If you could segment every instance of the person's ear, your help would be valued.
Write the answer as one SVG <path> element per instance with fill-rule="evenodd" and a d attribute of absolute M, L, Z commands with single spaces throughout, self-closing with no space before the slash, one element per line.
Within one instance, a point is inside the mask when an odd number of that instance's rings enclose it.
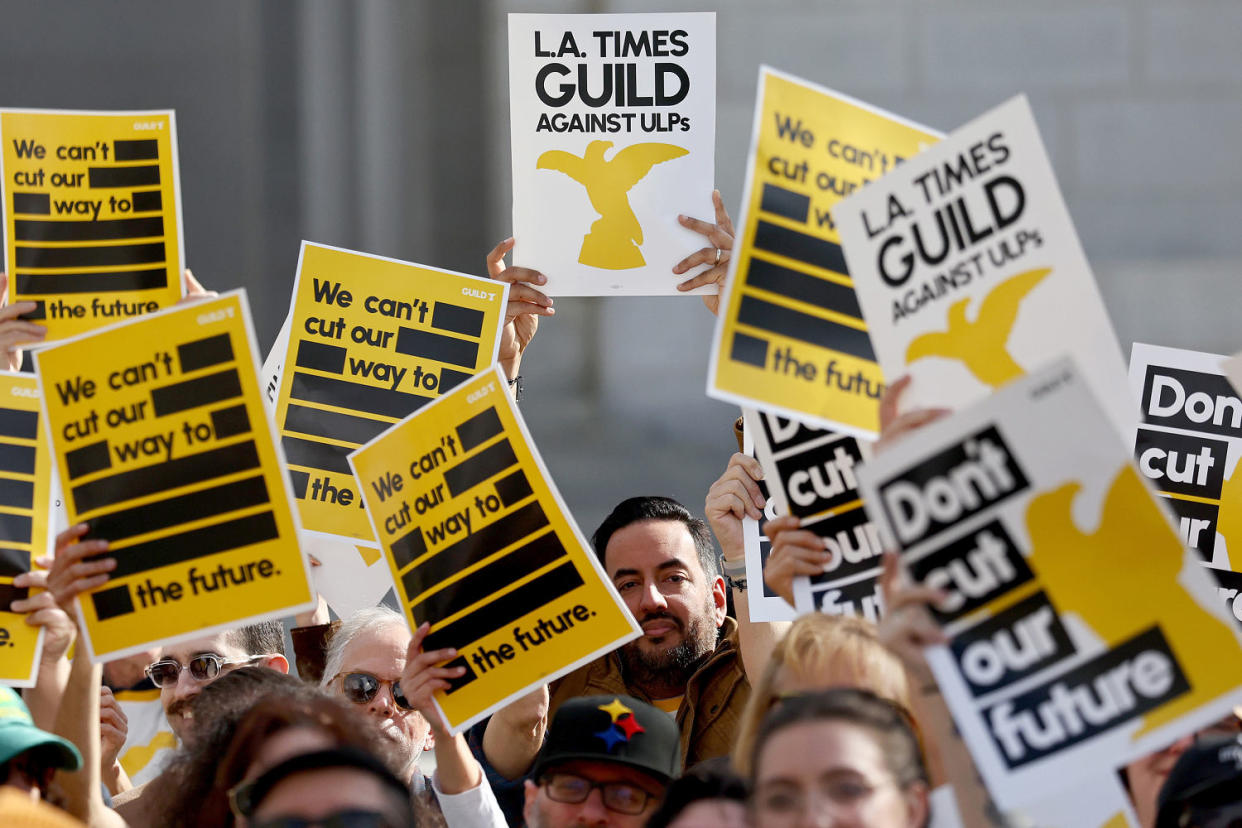
<path fill-rule="evenodd" d="M 261 662 L 262 666 L 287 674 L 289 673 L 289 663 L 287 658 L 281 654 L 270 654 L 264 656 Z"/>
<path fill-rule="evenodd" d="M 528 825 L 532 824 L 532 816 L 534 809 L 534 805 L 538 792 L 538 788 L 535 783 L 528 779 L 524 783 L 524 796 L 525 798 L 523 812 L 524 822 Z"/>
<path fill-rule="evenodd" d="M 728 588 L 722 576 L 716 576 L 711 584 L 713 605 L 715 622 L 718 628 L 723 625 L 727 612 L 727 592 Z"/>
<path fill-rule="evenodd" d="M 930 815 L 929 793 L 926 785 L 922 783 L 915 783 L 902 794 L 906 801 L 908 817 L 907 825 L 911 828 L 924 828 L 928 823 Z"/>

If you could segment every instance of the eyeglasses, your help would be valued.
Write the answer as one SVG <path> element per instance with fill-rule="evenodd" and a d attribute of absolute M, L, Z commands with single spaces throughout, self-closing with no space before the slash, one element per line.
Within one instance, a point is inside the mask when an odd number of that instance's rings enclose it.
<path fill-rule="evenodd" d="M 188 669 L 195 680 L 201 682 L 211 681 L 218 677 L 223 667 L 228 666 L 248 665 L 264 657 L 263 655 L 252 655 L 242 659 L 230 660 L 216 654 L 206 653 L 194 657 L 184 666 L 174 659 L 162 659 L 146 667 L 146 673 L 157 687 L 162 688 L 176 684 L 182 671 Z"/>
<path fill-rule="evenodd" d="M 401 689 L 399 680 L 382 680 L 371 674 L 362 672 L 352 672 L 343 674 L 342 684 L 344 696 L 350 701 L 357 704 L 367 704 L 376 696 L 382 684 L 389 684 L 394 702 L 403 710 L 412 710 L 413 706 L 403 693 Z"/>
<path fill-rule="evenodd" d="M 631 815 L 641 814 L 653 796 L 639 786 L 625 782 L 599 782 L 575 775 L 564 773 L 549 774 L 542 781 L 549 798 L 555 801 L 567 804 L 578 804 L 584 802 L 596 787 L 601 791 L 602 803 L 606 809 L 619 813 Z"/>
<path fill-rule="evenodd" d="M 383 813 L 364 810 L 349 809 L 335 812 L 322 817 L 310 819 L 290 816 L 278 817 L 260 822 L 252 822 L 253 828 L 397 828 Z"/>

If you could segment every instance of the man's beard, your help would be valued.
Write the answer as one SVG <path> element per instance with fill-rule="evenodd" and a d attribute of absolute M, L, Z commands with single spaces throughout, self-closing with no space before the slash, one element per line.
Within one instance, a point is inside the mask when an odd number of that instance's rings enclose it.
<path fill-rule="evenodd" d="M 628 679 L 638 685 L 661 685 L 671 687 L 683 687 L 703 661 L 715 648 L 717 631 L 710 621 L 712 616 L 710 603 L 702 613 L 690 617 L 685 625 L 672 614 L 665 612 L 650 613 L 639 619 L 640 625 L 658 619 L 671 621 L 683 635 L 680 643 L 663 651 L 654 653 L 644 650 L 644 640 L 639 639 L 623 646 L 619 652 Z"/>

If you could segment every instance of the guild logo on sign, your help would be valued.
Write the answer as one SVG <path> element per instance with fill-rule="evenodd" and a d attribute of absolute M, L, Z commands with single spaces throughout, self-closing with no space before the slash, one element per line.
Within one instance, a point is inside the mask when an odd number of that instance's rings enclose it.
<path fill-rule="evenodd" d="M 632 709 L 621 703 L 616 697 L 612 702 L 606 705 L 599 705 L 598 709 L 609 714 L 611 718 L 611 723 L 609 727 L 601 731 L 596 732 L 595 736 L 604 742 L 610 754 L 618 745 L 628 743 L 636 734 L 646 731 L 637 721 Z"/>
<path fill-rule="evenodd" d="M 953 303 L 948 310 L 948 330 L 921 334 L 909 344 L 906 354 L 907 364 L 926 357 L 940 357 L 961 361 L 976 379 L 994 389 L 1024 374 L 1024 370 L 1007 351 L 1007 343 L 1017 316 L 1020 303 L 1052 270 L 1045 268 L 1023 272 L 1001 283 L 986 295 L 979 305 L 975 320 L 970 322 L 965 315 L 970 299 L 965 298 Z"/>
<path fill-rule="evenodd" d="M 642 228 L 630 205 L 627 193 L 656 165 L 688 154 L 688 149 L 664 143 L 642 143 L 619 149 L 609 161 L 604 159 L 604 153 L 614 145 L 609 141 L 597 140 L 590 142 L 582 158 L 562 150 L 548 150 L 538 157 L 536 168 L 560 171 L 583 186 L 593 207 L 600 215 L 584 238 L 579 258 L 581 264 L 603 269 L 620 270 L 641 267 L 645 262 L 639 247 L 643 242 Z"/>

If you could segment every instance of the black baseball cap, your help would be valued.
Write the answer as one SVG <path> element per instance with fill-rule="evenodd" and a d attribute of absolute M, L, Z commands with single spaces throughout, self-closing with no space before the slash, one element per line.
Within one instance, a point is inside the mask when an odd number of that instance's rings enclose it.
<path fill-rule="evenodd" d="M 533 769 L 533 778 L 538 779 L 550 768 L 569 762 L 580 761 L 612 762 L 647 773 L 666 785 L 681 772 L 679 731 L 671 716 L 648 704 L 626 695 L 603 695 L 574 698 L 561 705 L 553 716 L 544 745 L 537 757 Z"/>
<path fill-rule="evenodd" d="M 1242 735 L 1217 735 L 1199 740 L 1177 759 L 1158 795 L 1158 810 L 1155 828 L 1178 828 L 1183 824 L 1182 817 L 1188 810 L 1206 816 L 1231 805 L 1239 808 L 1238 818 L 1242 816 L 1242 788 Z M 1184 824 L 1198 825 L 1198 821 Z"/>

